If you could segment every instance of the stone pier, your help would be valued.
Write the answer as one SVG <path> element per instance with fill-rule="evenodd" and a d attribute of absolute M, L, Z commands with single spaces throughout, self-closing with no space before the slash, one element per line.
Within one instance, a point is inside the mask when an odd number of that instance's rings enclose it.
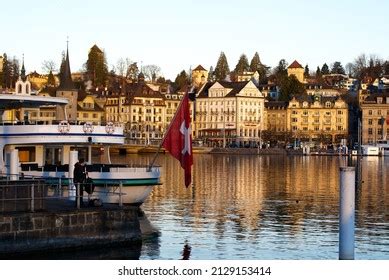
<path fill-rule="evenodd" d="M 65 207 L 63 211 L 61 205 L 56 205 L 52 211 L 28 212 L 0 213 L 0 257 L 4 259 L 8 256 L 24 253 L 30 253 L 44 251 L 66 250 L 80 248 L 95 248 L 123 243 L 132 243 L 140 242 L 141 238 L 141 234 L 138 215 L 139 211 L 139 207 L 135 206 L 128 206 L 121 208 L 117 206 L 92 207 L 79 209 L 70 209 Z"/>

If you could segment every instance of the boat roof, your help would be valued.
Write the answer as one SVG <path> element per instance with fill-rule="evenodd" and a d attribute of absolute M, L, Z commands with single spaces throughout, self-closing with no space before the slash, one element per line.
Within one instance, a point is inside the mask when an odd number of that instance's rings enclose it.
<path fill-rule="evenodd" d="M 0 110 L 11 109 L 28 108 L 32 108 L 39 107 L 45 105 L 65 105 L 69 103 L 68 99 L 64 98 L 56 97 L 38 96 L 34 95 L 16 94 L 0 94 Z"/>

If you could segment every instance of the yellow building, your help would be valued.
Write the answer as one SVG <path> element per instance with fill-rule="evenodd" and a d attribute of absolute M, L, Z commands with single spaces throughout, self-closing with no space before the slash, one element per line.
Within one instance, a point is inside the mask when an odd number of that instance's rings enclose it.
<path fill-rule="evenodd" d="M 288 126 L 287 128 L 287 113 L 288 103 L 281 101 L 270 101 L 265 103 L 265 109 L 266 123 L 265 134 L 262 136 L 265 138 L 269 138 L 269 140 L 278 141 L 284 141 L 286 142 Z"/>
<path fill-rule="evenodd" d="M 292 133 L 292 137 L 305 141 L 329 142 L 336 143 L 340 142 L 341 139 L 347 138 L 348 134 L 348 105 L 343 99 L 336 97 L 323 97 L 316 95 L 318 96 L 304 96 L 294 97 L 289 103 L 287 111 L 287 124 L 288 130 Z"/>
<path fill-rule="evenodd" d="M 192 71 L 192 85 L 196 88 L 198 88 L 206 83 L 208 79 L 208 72 L 203 66 L 199 65 L 194 69 Z"/>
<path fill-rule="evenodd" d="M 389 141 L 389 90 L 384 93 L 376 94 L 372 94 L 363 100 L 360 106 L 362 113 L 362 144 L 376 144 L 377 140 L 388 139 Z"/>
<path fill-rule="evenodd" d="M 81 95 L 80 97 L 79 95 L 79 100 L 77 106 L 77 121 L 80 122 L 91 122 L 94 124 L 100 124 L 104 122 L 105 112 L 103 108 L 102 108 L 96 103 L 95 98 L 93 95 Z"/>
<path fill-rule="evenodd" d="M 297 79 L 299 82 L 304 83 L 304 69 L 301 65 L 300 63 L 299 63 L 295 60 L 287 69 L 288 76 L 294 75 Z"/>

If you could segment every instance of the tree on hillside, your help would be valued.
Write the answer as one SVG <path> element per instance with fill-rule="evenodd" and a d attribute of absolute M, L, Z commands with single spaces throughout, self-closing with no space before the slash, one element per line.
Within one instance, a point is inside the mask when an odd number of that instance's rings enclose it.
<path fill-rule="evenodd" d="M 269 67 L 261 63 L 260 58 L 258 52 L 256 52 L 253 57 L 250 64 L 250 71 L 254 72 L 257 71 L 259 75 L 259 80 L 262 81 L 266 79 L 268 72 Z"/>
<path fill-rule="evenodd" d="M 65 66 L 65 52 L 63 51 L 61 55 L 62 56 L 59 72 L 59 76 L 61 77 L 63 75 Z"/>
<path fill-rule="evenodd" d="M 316 73 L 315 78 L 316 76 L 317 81 L 318 80 L 322 78 L 322 74 L 319 66 L 317 66 Z"/>
<path fill-rule="evenodd" d="M 287 71 L 287 67 L 288 65 L 285 59 L 281 59 L 279 62 L 278 66 L 277 66 L 274 68 L 273 73 L 275 75 L 277 82 L 278 83 L 282 81 L 282 80 L 288 76 Z"/>
<path fill-rule="evenodd" d="M 224 53 L 225 52 L 221 52 L 215 68 L 214 75 L 216 80 L 224 80 L 230 72 L 227 59 Z"/>
<path fill-rule="evenodd" d="M 158 76 L 160 75 L 161 69 L 159 66 L 155 65 L 145 65 L 142 69 L 143 74 L 145 75 L 146 79 L 150 81 L 155 82 Z"/>
<path fill-rule="evenodd" d="M 280 96 L 279 100 L 284 101 L 290 101 L 292 96 L 297 95 L 301 95 L 306 94 L 306 90 L 303 84 L 299 82 L 295 76 L 293 75 L 292 75 L 288 77 L 284 77 L 281 81 L 280 86 Z"/>
<path fill-rule="evenodd" d="M 13 88 L 18 78 L 19 74 L 19 63 L 15 56 L 12 60 L 9 60 L 7 55 L 5 52 L 3 55 L 3 67 L 1 73 L 1 78 L 0 82 L 2 87 L 9 88 Z"/>
<path fill-rule="evenodd" d="M 384 75 L 389 75 L 389 61 L 385 61 L 383 67 L 384 71 Z"/>
<path fill-rule="evenodd" d="M 309 68 L 307 64 L 304 69 L 304 77 L 307 78 L 310 76 L 309 72 Z"/>
<path fill-rule="evenodd" d="M 244 74 L 242 73 L 249 70 L 249 65 L 247 56 L 244 54 L 243 53 L 240 57 L 238 62 L 234 70 L 235 73 L 239 75 Z"/>
<path fill-rule="evenodd" d="M 131 62 L 127 67 L 126 72 L 126 76 L 127 78 L 133 80 L 131 81 L 136 81 L 138 77 L 139 73 L 139 69 L 137 65 L 137 62 Z M 127 66 L 127 63 L 126 64 Z"/>
<path fill-rule="evenodd" d="M 53 72 L 57 71 L 56 64 L 53 60 L 44 60 L 42 63 L 42 71 L 45 73 L 49 73 L 55 71 Z"/>
<path fill-rule="evenodd" d="M 47 85 L 51 86 L 55 86 L 55 78 L 51 70 L 48 75 L 48 80 Z"/>
<path fill-rule="evenodd" d="M 346 74 L 351 77 L 352 75 L 353 77 L 353 64 L 351 63 L 347 63 L 345 67 Z"/>
<path fill-rule="evenodd" d="M 86 63 L 86 67 L 87 71 L 95 85 L 95 86 L 104 85 L 105 85 L 107 79 L 108 73 L 108 68 L 106 60 L 105 53 L 99 49 L 95 44 L 90 50 L 88 54 L 88 59 Z"/>
<path fill-rule="evenodd" d="M 332 74 L 345 74 L 345 71 L 343 67 L 339 61 L 335 61 L 332 66 L 331 71 Z"/>
<path fill-rule="evenodd" d="M 208 80 L 209 82 L 213 82 L 215 80 L 213 66 L 210 66 L 210 69 L 208 75 Z"/>
<path fill-rule="evenodd" d="M 352 68 L 353 76 L 359 79 L 363 79 L 365 77 L 369 77 L 373 78 L 373 80 L 379 77 L 383 74 L 385 73 L 385 62 L 380 58 L 375 55 L 371 54 L 368 58 L 365 54 L 361 54 L 356 58 L 352 64 Z"/>
<path fill-rule="evenodd" d="M 180 90 L 184 88 L 185 86 L 189 84 L 189 77 L 185 70 L 182 70 L 177 76 L 173 84 L 174 91 Z"/>
<path fill-rule="evenodd" d="M 124 59 L 123 58 L 119 58 L 116 64 L 117 74 L 122 77 L 124 77 L 124 76 L 126 72 L 126 63 Z"/>
<path fill-rule="evenodd" d="M 322 75 L 326 75 L 330 73 L 328 65 L 325 63 L 324 63 L 321 69 L 321 73 Z"/>

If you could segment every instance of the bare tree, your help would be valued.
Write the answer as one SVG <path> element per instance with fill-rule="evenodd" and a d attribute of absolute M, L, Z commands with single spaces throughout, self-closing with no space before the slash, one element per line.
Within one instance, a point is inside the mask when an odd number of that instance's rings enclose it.
<path fill-rule="evenodd" d="M 123 77 L 126 71 L 126 63 L 124 59 L 123 58 L 119 58 L 117 62 L 116 67 L 118 75 Z"/>
<path fill-rule="evenodd" d="M 160 74 L 161 68 L 159 66 L 155 65 L 145 65 L 142 69 L 143 74 L 144 74 L 147 79 L 147 80 L 151 81 L 155 81 L 156 79 Z"/>
<path fill-rule="evenodd" d="M 55 72 L 57 71 L 57 67 L 56 63 L 52 60 L 44 60 L 42 64 L 42 71 L 45 73 Z"/>

